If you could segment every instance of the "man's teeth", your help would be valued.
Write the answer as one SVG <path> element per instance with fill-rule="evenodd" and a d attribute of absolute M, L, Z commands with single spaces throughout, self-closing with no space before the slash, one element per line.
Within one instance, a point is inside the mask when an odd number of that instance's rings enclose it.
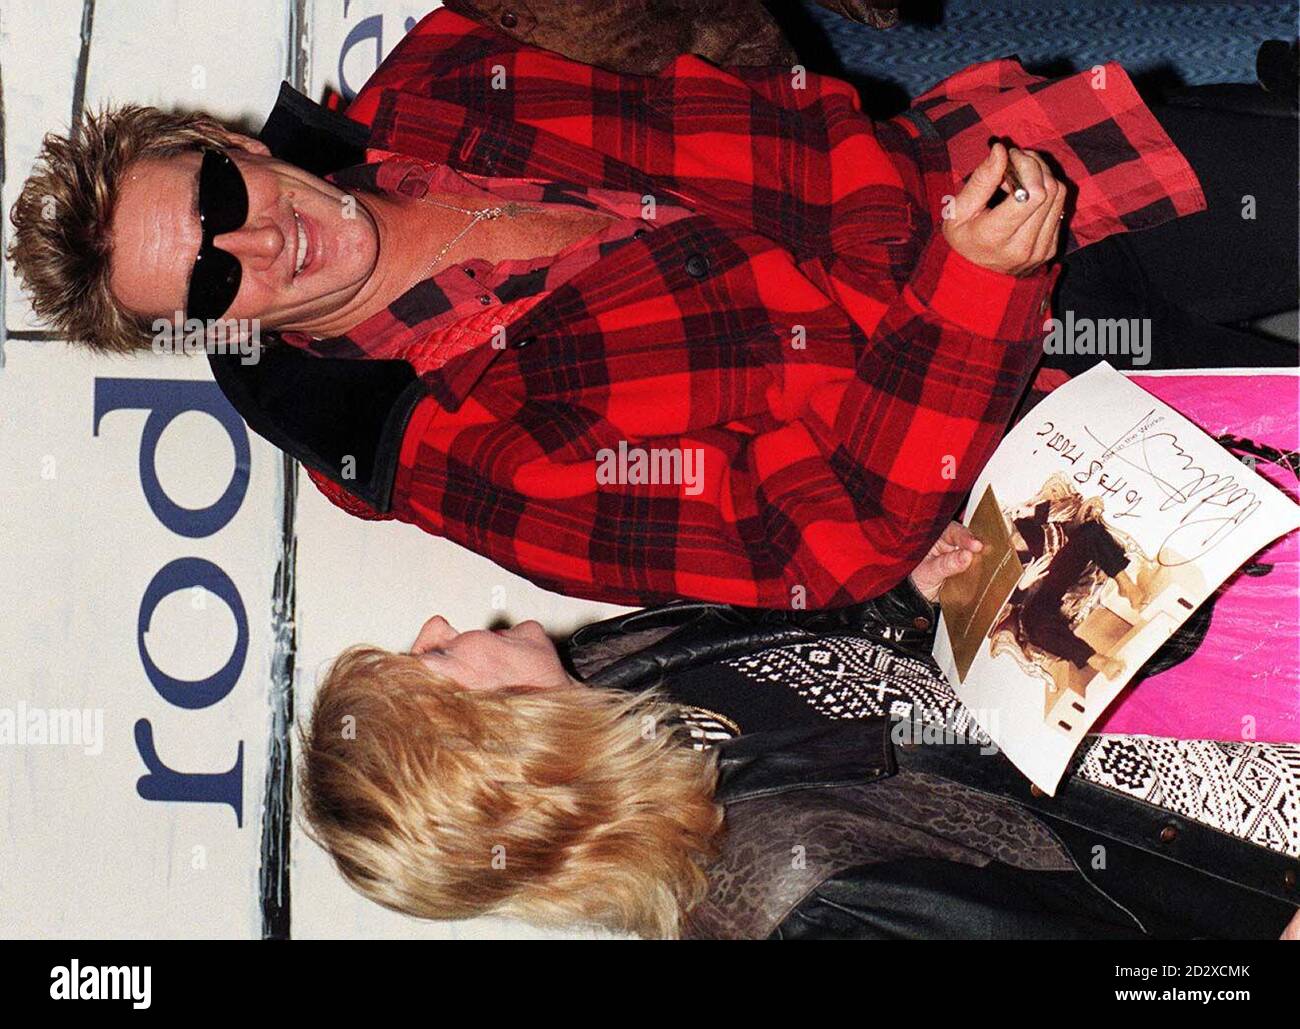
<path fill-rule="evenodd" d="M 294 215 L 297 235 L 297 248 L 295 266 L 295 275 L 300 272 L 306 260 L 308 244 L 308 237 L 305 228 L 295 211 Z"/>

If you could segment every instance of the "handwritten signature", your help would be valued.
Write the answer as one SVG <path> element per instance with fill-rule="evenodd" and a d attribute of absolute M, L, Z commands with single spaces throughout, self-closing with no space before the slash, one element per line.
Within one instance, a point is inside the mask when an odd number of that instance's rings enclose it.
<path fill-rule="evenodd" d="M 1163 540 L 1156 558 L 1165 566 L 1175 566 L 1193 561 L 1222 543 L 1262 505 L 1255 492 L 1233 475 L 1206 471 L 1173 431 L 1153 431 L 1163 418 L 1151 419 L 1153 408 L 1108 446 L 1086 424 L 1083 429 L 1093 440 L 1105 447 L 1100 460 L 1116 459 L 1150 477 L 1164 499 L 1158 508 L 1162 512 L 1186 506 L 1177 526 Z"/>

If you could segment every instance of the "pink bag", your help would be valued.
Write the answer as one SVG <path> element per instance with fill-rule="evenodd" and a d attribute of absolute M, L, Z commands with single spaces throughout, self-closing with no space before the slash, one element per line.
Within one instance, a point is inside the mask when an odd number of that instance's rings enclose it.
<path fill-rule="evenodd" d="M 1229 579 L 1207 603 L 1214 603 L 1208 631 L 1189 658 L 1173 667 L 1131 684 L 1097 725 L 1097 732 L 1143 734 L 1193 739 L 1300 743 L 1300 533 L 1293 532 L 1275 542 Z M 1294 499 L 1300 489 L 1293 464 L 1300 441 L 1297 394 L 1300 378 L 1267 369 L 1240 373 L 1134 374 L 1130 378 L 1239 454 L 1250 450 L 1224 441 L 1225 433 L 1283 453 L 1291 466 L 1256 457 L 1255 470 Z"/>

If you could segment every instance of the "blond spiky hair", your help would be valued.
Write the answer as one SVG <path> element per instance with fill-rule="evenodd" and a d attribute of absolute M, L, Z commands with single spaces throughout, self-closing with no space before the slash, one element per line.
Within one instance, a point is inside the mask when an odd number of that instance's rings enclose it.
<path fill-rule="evenodd" d="M 38 318 L 69 341 L 106 353 L 125 353 L 146 348 L 150 342 L 149 322 L 118 303 L 109 289 L 110 227 L 118 184 L 127 166 L 140 158 L 164 158 L 208 146 L 225 147 L 229 140 L 229 131 L 207 115 L 171 113 L 152 107 L 129 105 L 86 113 L 68 135 L 46 134 L 35 166 L 9 215 L 16 233 L 7 253 L 24 284 Z"/>

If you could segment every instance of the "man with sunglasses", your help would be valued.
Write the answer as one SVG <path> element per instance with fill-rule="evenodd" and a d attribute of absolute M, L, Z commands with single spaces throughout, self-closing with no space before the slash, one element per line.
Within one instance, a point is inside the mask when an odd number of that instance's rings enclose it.
<path fill-rule="evenodd" d="M 212 355 L 215 378 L 253 429 L 300 460 L 325 495 L 357 516 L 401 519 L 466 546 L 550 589 L 598 600 L 639 605 L 685 597 L 763 607 L 839 607 L 888 591 L 931 549 L 998 440 L 1034 373 L 1055 278 L 1054 255 L 1203 209 L 1198 178 L 1115 64 L 1100 91 L 1078 76 L 1049 83 L 1004 60 L 968 68 L 919 99 L 905 117 L 873 124 L 848 84 L 799 69 L 723 69 L 684 55 L 657 76 L 633 77 L 577 64 L 441 8 L 416 25 L 341 116 L 285 88 L 258 141 L 228 132 L 204 117 L 172 117 L 166 148 L 129 142 L 144 109 L 123 109 L 91 122 L 26 189 L 15 210 L 17 260 L 40 315 L 107 349 L 129 349 L 133 322 L 182 311 L 196 319 L 255 319 L 279 338 L 253 366 Z M 80 228 L 108 258 L 102 269 L 117 312 L 89 326 L 58 303 L 39 249 L 54 235 L 35 212 L 51 177 L 94 146 L 114 177 L 108 230 Z M 629 451 L 644 459 L 615 484 L 599 481 L 601 455 Z M 703 462 L 702 490 L 672 475 L 688 452 Z"/>
<path fill-rule="evenodd" d="M 414 246 L 422 229 L 435 231 L 406 206 L 377 195 L 355 204 L 344 191 L 320 177 L 272 157 L 263 142 L 230 133 L 227 149 L 207 148 L 167 160 L 136 162 L 122 179 L 113 225 L 114 253 L 112 285 L 116 296 L 132 310 L 154 311 L 167 299 L 189 319 L 210 320 L 256 317 L 269 328 L 309 327 L 322 334 L 351 327 L 382 307 L 402 285 L 399 280 L 419 258 Z M 189 267 L 179 266 L 172 251 L 178 242 L 196 255 Z M 387 260 L 379 261 L 380 238 L 390 245 Z"/>

